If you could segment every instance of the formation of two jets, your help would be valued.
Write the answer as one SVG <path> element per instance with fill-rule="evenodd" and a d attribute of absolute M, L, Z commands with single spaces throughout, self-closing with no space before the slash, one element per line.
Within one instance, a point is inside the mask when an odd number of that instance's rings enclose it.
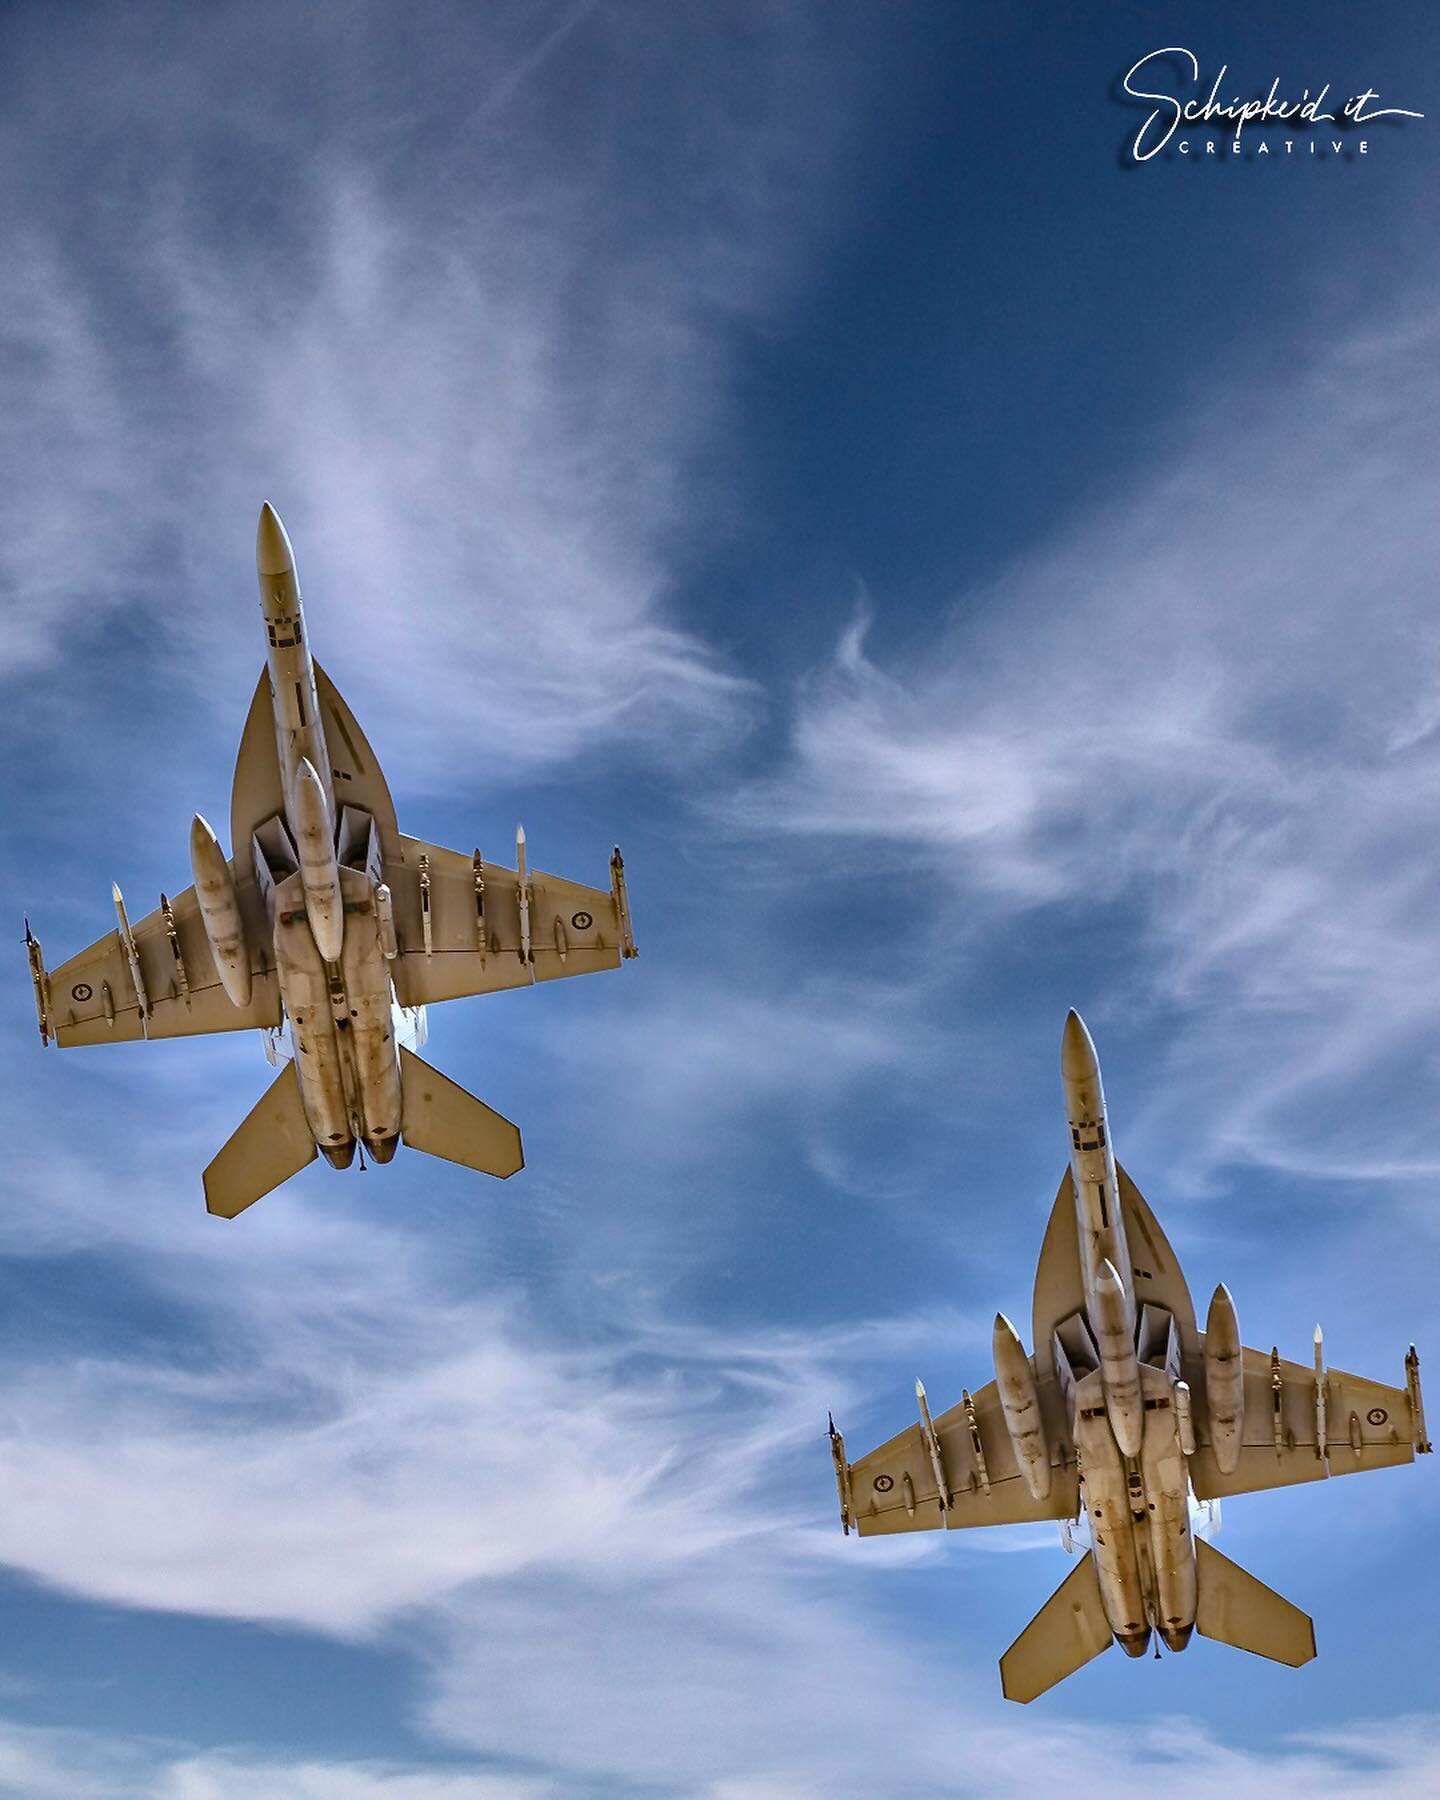
<path fill-rule="evenodd" d="M 231 1218 L 318 1155 L 343 1168 L 359 1153 L 385 1163 L 401 1143 L 503 1178 L 523 1164 L 517 1128 L 420 1059 L 428 1004 L 616 966 L 635 953 L 622 858 L 613 853 L 607 890 L 529 870 L 521 831 L 514 870 L 401 834 L 385 778 L 352 713 L 311 655 L 290 542 L 276 513 L 264 506 L 256 552 L 268 654 L 243 733 L 232 789 L 230 858 L 199 814 L 190 831 L 194 885 L 132 925 L 116 887 L 117 928 L 52 972 L 25 926 L 40 1032 L 62 1046 L 260 1028 L 273 1064 L 286 1021 L 292 1050 L 272 1085 L 204 1173 L 208 1209 Z M 1061 1050 L 1071 1153 L 1041 1250 L 1034 1288 L 1032 1356 L 1003 1314 L 994 1322 L 994 1381 L 935 1418 L 917 1381 L 918 1422 L 853 1464 L 832 1421 L 830 1434 L 843 1526 L 864 1535 L 1040 1520 L 1084 1521 L 1091 1548 L 1000 1662 L 1008 1697 L 1028 1702 L 1115 1642 L 1137 1657 L 1157 1638 L 1180 1651 L 1195 1631 L 1294 1666 L 1315 1655 L 1311 1620 L 1194 1534 L 1191 1503 L 1403 1462 L 1428 1449 L 1414 1347 L 1399 1388 L 1326 1369 L 1317 1328 L 1313 1368 L 1243 1347 L 1229 1291 L 1217 1288 L 1202 1330 L 1170 1244 L 1113 1152 L 1094 1044 L 1072 1011 Z"/>

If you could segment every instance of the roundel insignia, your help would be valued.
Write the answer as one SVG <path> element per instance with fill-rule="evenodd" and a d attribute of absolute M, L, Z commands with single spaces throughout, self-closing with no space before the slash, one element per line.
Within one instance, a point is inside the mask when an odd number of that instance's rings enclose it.
<path fill-rule="evenodd" d="M 93 988 L 89 983 L 81 982 L 72 987 L 71 998 L 78 1002 L 84 1002 L 93 997 Z"/>
<path fill-rule="evenodd" d="M 893 1477 L 887 1474 L 876 1475 L 873 1486 L 878 1492 L 888 1492 L 894 1487 Z"/>
<path fill-rule="evenodd" d="M 1384 1408 L 1377 1406 L 1370 1409 L 1367 1415 L 1368 1422 L 1374 1426 L 1380 1426 L 1388 1421 L 1388 1411 Z"/>
<path fill-rule="evenodd" d="M 593 917 L 589 912 L 581 910 L 572 915 L 571 924 L 574 929 L 582 931 L 590 928 L 593 923 Z"/>

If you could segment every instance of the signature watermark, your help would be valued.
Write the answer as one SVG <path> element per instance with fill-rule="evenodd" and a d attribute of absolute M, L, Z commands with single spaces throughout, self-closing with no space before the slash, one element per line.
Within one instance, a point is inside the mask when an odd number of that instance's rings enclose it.
<path fill-rule="evenodd" d="M 1283 93 L 1278 75 L 1262 98 L 1224 97 L 1229 65 L 1222 65 L 1205 94 L 1199 59 L 1187 48 L 1169 45 L 1139 58 L 1120 83 L 1126 99 L 1152 107 L 1128 148 L 1135 163 L 1150 161 L 1174 142 L 1179 154 L 1217 154 L 1217 141 L 1228 144 L 1228 154 L 1239 155 L 1247 128 L 1284 127 L 1283 154 L 1294 155 L 1298 141 L 1311 155 L 1318 153 L 1313 128 L 1329 124 L 1342 133 L 1383 120 L 1423 119 L 1424 113 L 1408 108 L 1382 105 L 1379 91 L 1370 87 L 1339 101 L 1328 82 L 1313 91 L 1307 85 L 1296 95 Z M 1350 147 L 1345 137 L 1322 139 L 1337 156 Z M 1254 149 L 1255 156 L 1279 153 L 1261 136 Z M 1206 129 L 1200 144 L 1182 132 L 1195 125 Z M 1359 154 L 1368 154 L 1368 140 L 1360 140 L 1352 146 Z"/>

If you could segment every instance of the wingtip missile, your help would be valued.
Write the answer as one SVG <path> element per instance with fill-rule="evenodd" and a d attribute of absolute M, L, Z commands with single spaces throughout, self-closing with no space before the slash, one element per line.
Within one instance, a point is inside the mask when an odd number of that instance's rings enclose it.
<path fill-rule="evenodd" d="M 639 954 L 635 941 L 628 897 L 624 862 L 619 846 L 615 845 L 610 861 L 611 892 L 619 933 L 622 958 L 633 958 Z"/>
<path fill-rule="evenodd" d="M 829 1438 L 836 1481 L 843 1533 L 848 1537 L 852 1525 L 855 1521 L 853 1497 L 849 1466 L 842 1434 L 836 1429 L 832 1414 L 827 1414 Z"/>
<path fill-rule="evenodd" d="M 516 834 L 517 878 L 517 895 L 520 931 L 520 954 L 522 962 L 529 968 L 531 981 L 536 980 L 531 938 L 531 917 L 530 913 L 531 895 L 527 861 L 527 845 L 523 824 L 518 824 Z"/>
<path fill-rule="evenodd" d="M 43 1045 L 48 1046 L 51 1036 L 49 979 L 44 963 L 40 944 L 31 929 L 27 915 L 24 919 L 24 927 L 27 956 L 37 1012 L 37 1022 Z"/>
<path fill-rule="evenodd" d="M 1406 1386 L 1411 1405 L 1412 1423 L 1412 1442 L 1417 1454 L 1431 1454 L 1434 1447 L 1427 1436 L 1420 1378 L 1420 1361 L 1416 1346 L 1411 1343 L 1405 1361 Z"/>

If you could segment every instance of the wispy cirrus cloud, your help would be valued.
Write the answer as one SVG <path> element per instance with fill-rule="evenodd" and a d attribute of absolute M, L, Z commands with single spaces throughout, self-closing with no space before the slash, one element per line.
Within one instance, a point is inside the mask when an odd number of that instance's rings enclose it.
<path fill-rule="evenodd" d="M 116 1280 L 189 1312 L 191 1332 L 125 1354 L 14 1345 L 6 1360 L 0 1430 L 0 1559 L 49 1587 L 110 1605 L 251 1620 L 351 1641 L 405 1643 L 426 1671 L 428 1736 L 530 1772 L 511 1788 L 499 1777 L 267 1762 L 234 1751 L 192 1755 L 130 1739 L 107 1746 L 79 1735 L 15 1734 L 10 1751 L 33 1792 L 226 1794 L 263 1779 L 276 1794 L 451 1795 L 610 1791 L 640 1768 L 669 1790 L 730 1734 L 716 1684 L 790 1678 L 821 1634 L 859 1669 L 865 1624 L 815 1595 L 817 1552 L 810 1471 L 824 1471 L 823 1407 L 862 1390 L 862 1367 L 877 1354 L 954 1333 L 954 1322 L 924 1317 L 811 1332 L 674 1326 L 614 1293 L 587 1338 L 487 1285 L 483 1300 L 452 1272 L 459 1240 L 321 1216 L 273 1195 L 265 1229 L 240 1242 L 205 1219 L 178 1226 L 91 1180 L 67 1182 L 69 1226 L 86 1210 L 115 1212 L 105 1244 Z M 598 1692 L 613 1696 L 626 1668 L 653 1685 L 632 1691 L 585 1758 L 554 1737 L 554 1715 L 589 1716 L 598 1648 L 611 1638 L 635 1652 L 612 1656 Z M 504 1650 L 505 1679 L 489 1684 L 474 1662 L 484 1641 Z M 846 1709 L 815 1694 L 813 1739 Z M 746 1769 L 751 1752 L 743 1736 L 713 1767 Z M 877 1565 L 933 1554 L 934 1545 L 901 1545 Z M 6 1249 L 26 1251 L 24 1221 L 14 1220 Z M 712 1716 L 698 1745 L 681 1751 L 703 1714 Z M 41 1214 L 34 1248 L 54 1245 Z"/>
<path fill-rule="evenodd" d="M 1126 1734 L 1107 1727 L 1068 1727 L 1043 1733 L 941 1714 L 911 1737 L 936 1794 L 1022 1796 L 1053 1782 L 1081 1800 L 1100 1800 L 1119 1780 L 1137 1782 L 1160 1777 L 1181 1800 L 1202 1800 L 1218 1778 L 1241 1800 L 1300 1790 L 1327 1800 L 1363 1791 L 1384 1800 L 1417 1800 L 1440 1779 L 1433 1746 L 1433 1722 L 1423 1717 L 1333 1730 L 1269 1754 L 1236 1749 L 1184 1718 L 1162 1718 Z M 0 1721 L 0 1792 L 90 1800 L 232 1800 L 263 1793 L 270 1800 L 548 1800 L 551 1795 L 604 1792 L 607 1763 L 576 1757 L 573 1769 L 555 1776 L 372 1761 L 269 1757 L 237 1749 L 202 1751 L 164 1740 L 130 1740 L 96 1732 L 50 1730 Z M 708 1766 L 702 1758 L 714 1724 L 706 1718 L 696 1754 L 686 1758 L 687 1770 L 629 1789 L 683 1794 L 690 1800 L 805 1800 L 824 1791 L 852 1800 L 873 1794 L 893 1764 L 894 1741 L 883 1735 L 860 1765 L 840 1759 L 837 1746 L 765 1756 L 769 1745 L 756 1742 L 757 1759 L 749 1772 L 727 1773 L 723 1766 L 742 1760 L 723 1753 Z M 644 1744 L 652 1723 L 641 1718 L 634 1742 Z M 736 1748 L 733 1712 L 727 1750 Z"/>
<path fill-rule="evenodd" d="M 0 1236 L 35 1338 L 7 1310 L 0 1407 L 0 1556 L 46 1588 L 118 1609 L 245 1621 L 410 1653 L 419 1730 L 446 1766 L 325 1761 L 80 1734 L 0 1733 L 0 1766 L 20 1792 L 450 1799 L 648 1791 L 737 1800 L 932 1792 L 1211 1792 L 1422 1793 L 1436 1781 L 1430 1720 L 1237 1749 L 1232 1732 L 1165 1720 L 1078 1727 L 1057 1707 L 1017 1719 L 996 1696 L 992 1656 L 1026 1614 L 935 1624 L 894 1565 L 984 1555 L 984 1539 L 857 1545 L 838 1536 L 821 1422 L 833 1401 L 860 1448 L 908 1416 L 870 1392 L 879 1366 L 983 1353 L 985 1328 L 933 1298 L 983 1234 L 953 1182 L 954 1145 L 1012 1070 L 968 1067 L 931 1020 L 961 953 L 1005 954 L 1008 917 L 1102 902 L 1138 921 L 1126 998 L 1186 1013 L 1184 1118 L 1148 1122 L 1182 1158 L 1318 1156 L 1285 1112 L 1342 1069 L 1349 1025 L 1363 1058 L 1414 1044 L 1431 962 L 1420 875 L 1385 880 L 1440 719 L 1419 586 L 1433 332 L 1426 319 L 1339 349 L 1243 447 L 1221 419 L 1105 515 L 1060 534 L 996 588 L 989 624 L 953 627 L 908 665 L 856 628 L 802 696 L 787 764 L 725 812 L 729 938 L 693 929 L 649 1011 L 577 1028 L 553 1060 L 534 1055 L 522 1120 L 558 1145 L 521 1188 L 446 1211 L 443 1173 L 415 1161 L 347 1186 L 320 1169 L 231 1229 L 199 1215 L 194 1173 L 234 1124 L 240 1047 L 138 1047 L 36 1079 Z M 763 321 L 824 224 L 846 91 L 829 46 L 844 10 L 756 6 L 738 26 L 699 5 L 654 18 L 589 7 L 407 13 L 351 8 L 344 38 L 276 5 L 109 18 L 47 41 L 0 126 L 28 179 L 7 192 L 0 574 L 16 604 L 11 671 L 44 673 L 113 634 L 78 676 L 91 745 L 104 740 L 109 677 L 142 668 L 157 703 L 254 657 L 249 534 L 263 493 L 293 527 L 318 645 L 366 721 L 405 787 L 452 779 L 457 744 L 484 778 L 646 757 L 668 769 L 735 735 L 761 699 L 679 602 L 682 570 L 721 505 L 705 477 L 722 457 L 732 334 Z M 803 1146 L 829 1216 L 816 1270 L 758 1239 L 745 1323 L 701 1330 L 658 1317 L 666 1275 L 719 1274 L 689 1210 L 710 1205 L 718 1121 L 742 1162 L 769 1138 Z M 966 1210 L 910 1280 L 907 1316 L 866 1323 L 824 1286 L 851 1259 L 866 1292 L 895 1247 L 835 1194 L 874 1190 L 864 1151 L 891 1149 L 901 1090 L 943 1119 L 883 1172 Z M 817 884 L 845 862 L 887 885 L 848 917 L 788 907 L 780 856 L 756 908 L 742 840 L 768 832 Z M 599 1188 L 628 1226 L 637 1168 L 668 1215 L 656 1255 L 598 1259 L 574 1220 Z M 1414 1113 L 1388 1137 L 1398 1166 L 1429 1171 Z M 523 1233 L 536 1198 L 563 1214 L 541 1259 Z M 756 1322 L 827 1304 L 839 1315 L 809 1332 Z M 1167 1691 L 1204 1703 L 1204 1646 Z M 672 858 L 654 912 L 693 905 Z M 1351 1544 L 1376 1538 L 1369 1496 L 1348 1515 Z M 923 901 L 950 894 L 943 930 L 915 930 Z M 1386 629 L 1356 634 L 1362 599 Z"/>
<path fill-rule="evenodd" d="M 486 769 L 537 770 L 610 745 L 682 761 L 737 728 L 756 692 L 674 609 L 673 539 L 724 510 L 686 471 L 722 439 L 734 327 L 763 317 L 794 277 L 823 224 L 838 112 L 820 108 L 823 48 L 801 12 L 776 12 L 754 36 L 692 7 L 660 38 L 614 9 L 557 6 L 548 13 L 439 8 L 396 64 L 384 7 L 363 7 L 339 59 L 322 20 L 270 4 L 220 12 L 158 36 L 118 19 L 84 40 L 56 34 L 24 67 L 3 132 L 16 162 L 62 104 L 75 126 L 3 201 L 6 413 L 0 432 L 0 588 L 15 619 L 4 653 L 12 674 L 48 665 L 76 634 L 139 612 L 161 680 L 194 681 L 197 647 L 208 677 L 254 647 L 250 538 L 261 498 L 272 498 L 291 524 L 319 646 L 360 701 L 383 691 L 422 779 L 460 726 L 481 738 Z M 386 155 L 391 141 L 424 141 L 424 161 Z M 466 70 L 446 50 L 463 12 Z M 673 146 L 663 160 L 646 153 L 653 133 Z"/>
<path fill-rule="evenodd" d="M 1207 1791 L 1218 1743 L 1204 1728 L 1164 1720 L 1133 1730 L 1006 1717 L 989 1662 L 1008 1621 L 990 1621 L 985 1642 L 946 1630 L 947 1656 L 900 1630 L 877 1596 L 906 1564 L 985 1555 L 984 1537 L 854 1544 L 836 1530 L 821 1425 L 829 1402 L 857 1427 L 893 1424 L 893 1408 L 869 1392 L 878 1368 L 983 1340 L 985 1321 L 926 1312 L 807 1330 L 675 1322 L 611 1286 L 590 1309 L 588 1329 L 457 1270 L 470 1227 L 432 1217 L 425 1233 L 273 1194 L 245 1237 L 198 1216 L 185 1220 L 72 1170 L 67 1200 L 35 1191 L 34 1250 L 54 1245 L 44 1215 L 53 1197 L 71 1241 L 86 1211 L 112 1218 L 104 1245 L 119 1300 L 183 1307 L 191 1324 L 115 1351 L 11 1341 L 0 1376 L 0 1559 L 44 1584 L 108 1605 L 192 1613 L 407 1649 L 422 1675 L 415 1725 L 436 1749 L 484 1758 L 483 1769 L 290 1760 L 240 1747 L 203 1749 L 85 1733 L 0 1732 L 17 1792 L 227 1798 L 235 1792 L 414 1800 L 653 1791 L 697 1796 L 868 1794 L 884 1788 L 901 1742 L 906 1776 L 944 1793 L 1024 1793 L 1064 1772 L 1077 1795 L 1113 1791 L 1114 1771 L 1162 1768 L 1180 1795 Z M 1433 1734 L 1424 1726 L 1222 1753 L 1229 1783 L 1243 1796 L 1302 1779 L 1318 1794 L 1352 1792 L 1358 1769 L 1381 1795 L 1420 1792 L 1433 1767 Z M 25 1216 L 9 1221 L 7 1252 L 26 1251 Z"/>
<path fill-rule="evenodd" d="M 0 1793 L 28 1800 L 184 1800 L 233 1800 L 263 1794 L 267 1800 L 546 1800 L 557 1791 L 546 1779 L 393 1763 L 269 1757 L 237 1750 L 198 1751 L 172 1741 L 122 1737 L 98 1731 L 53 1729 L 0 1720 Z"/>
<path fill-rule="evenodd" d="M 647 1582 L 740 1542 L 783 1540 L 809 1522 L 810 1507 L 777 1471 L 818 1454 L 825 1404 L 854 1387 L 860 1359 L 936 1329 L 935 1321 L 877 1322 L 827 1333 L 700 1330 L 660 1322 L 642 1295 L 611 1294 L 588 1334 L 547 1322 L 537 1302 L 488 1280 L 485 1298 L 447 1267 L 472 1236 L 460 1221 L 434 1223 L 430 1239 L 361 1218 L 327 1220 L 290 1195 L 270 1195 L 265 1218 L 244 1241 L 197 1213 L 177 1222 L 70 1167 L 52 1189 L 38 1180 L 33 1225 L 12 1219 L 5 1247 L 11 1256 L 102 1246 L 125 1284 L 191 1321 L 183 1355 L 13 1345 L 0 1424 L 0 1560 L 46 1584 L 111 1603 L 285 1624 L 353 1639 L 370 1637 L 420 1609 L 454 1606 L 460 1593 L 526 1574 Z M 84 1232 L 86 1211 L 110 1217 L 104 1234 Z"/>
<path fill-rule="evenodd" d="M 1297 1112 L 1357 1074 L 1429 1057 L 1440 965 L 1431 846 L 1440 831 L 1440 636 L 1431 605 L 1440 546 L 1433 511 L 1437 328 L 1432 310 L 1419 305 L 1387 326 L 1340 338 L 1304 374 L 1247 397 L 1249 428 L 1237 444 L 1225 400 L 1191 420 L 1184 444 L 1156 443 L 1120 498 L 1044 540 L 908 659 L 877 654 L 878 625 L 857 614 L 829 662 L 800 687 L 782 766 L 739 789 L 724 811 L 732 826 L 788 842 L 810 876 L 837 875 L 859 841 L 871 861 L 926 874 L 955 941 L 1003 946 L 1009 922 L 1050 907 L 1075 920 L 1121 920 L 1130 957 L 1112 959 L 1124 991 L 1110 1000 L 1133 1017 L 1181 1016 L 1172 1067 L 1187 1070 L 1184 1106 L 1206 1119 L 1190 1172 L 1228 1157 L 1308 1170 L 1353 1163 L 1353 1120 L 1316 1136 Z M 1428 1118 L 1386 1107 L 1358 1161 L 1434 1175 Z M 1147 1120 L 1173 1155 L 1186 1126 L 1173 1107 Z"/>

